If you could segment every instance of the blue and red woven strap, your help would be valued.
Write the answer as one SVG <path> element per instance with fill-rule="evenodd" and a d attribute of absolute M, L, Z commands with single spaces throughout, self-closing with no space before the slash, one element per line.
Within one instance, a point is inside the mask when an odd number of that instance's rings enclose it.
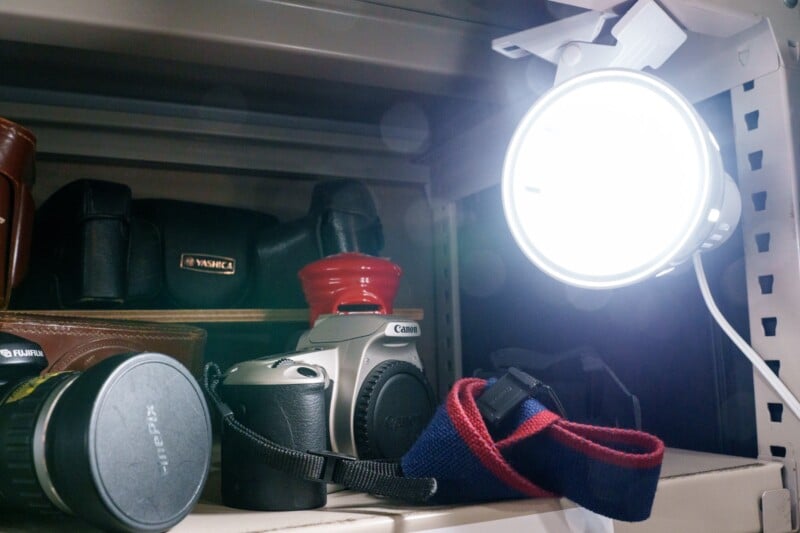
<path fill-rule="evenodd" d="M 550 411 L 533 398 L 527 398 L 499 428 L 488 428 L 478 409 L 476 399 L 488 385 L 484 379 L 466 378 L 456 383 L 424 432 L 401 460 L 403 475 L 410 477 L 436 477 L 438 488 L 433 500 L 440 503 L 459 503 L 562 495 L 592 511 L 618 520 L 639 521 L 649 517 L 656 490 L 665 446 L 657 437 L 640 431 L 594 426 L 570 422 Z"/>

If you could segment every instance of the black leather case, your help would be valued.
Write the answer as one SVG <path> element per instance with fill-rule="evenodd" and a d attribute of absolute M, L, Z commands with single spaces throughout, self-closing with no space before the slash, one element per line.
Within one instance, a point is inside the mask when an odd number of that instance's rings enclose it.
<path fill-rule="evenodd" d="M 257 232 L 278 225 L 277 219 L 270 215 L 249 210 L 170 200 L 134 200 L 132 208 L 135 220 L 147 221 L 157 228 L 163 261 L 163 286 L 161 292 L 149 305 L 161 308 L 227 308 L 241 306 L 248 300 L 258 299 L 252 295 L 254 287 Z M 152 254 L 149 250 L 133 247 L 130 255 L 140 261 Z M 150 243 L 144 240 L 145 247 Z"/>
<path fill-rule="evenodd" d="M 299 451 L 319 451 L 327 448 L 326 413 L 324 383 L 311 384 L 222 386 L 222 396 L 235 413 L 238 421 L 277 444 Z M 316 508 L 326 503 L 326 488 L 324 484 L 306 480 L 288 474 L 269 465 L 259 453 L 243 445 L 227 426 L 222 427 L 222 495 L 224 504 L 233 507 L 269 511 L 280 511 Z"/>
<path fill-rule="evenodd" d="M 127 301 L 145 299 L 154 296 L 159 289 L 160 256 L 151 255 L 129 264 L 130 241 L 137 243 L 139 248 L 153 250 L 157 245 L 157 236 L 153 227 L 145 222 L 131 223 L 131 192 L 129 187 L 116 183 L 93 180 L 79 180 L 64 186 L 46 200 L 35 215 L 30 271 L 15 300 L 15 307 L 39 308 L 44 307 L 115 307 Z"/>
<path fill-rule="evenodd" d="M 15 309 L 68 308 L 278 308 L 305 308 L 306 304 L 297 273 L 305 265 L 326 256 L 344 252 L 378 255 L 383 246 L 383 232 L 372 197 L 363 183 L 353 180 L 326 181 L 315 186 L 306 216 L 281 224 L 274 216 L 256 211 L 165 199 L 133 199 L 128 185 L 96 180 L 78 180 L 55 192 L 36 213 L 30 274 L 15 295 Z"/>
<path fill-rule="evenodd" d="M 278 307 L 301 308 L 307 306 L 296 272 L 309 263 L 327 256 L 345 252 L 357 252 L 377 256 L 383 247 L 383 235 L 381 223 L 371 194 L 362 182 L 346 179 L 322 182 L 314 187 L 308 213 L 302 218 L 262 230 L 258 238 L 257 260 L 259 265 L 256 285 L 257 305 L 263 307 Z"/>

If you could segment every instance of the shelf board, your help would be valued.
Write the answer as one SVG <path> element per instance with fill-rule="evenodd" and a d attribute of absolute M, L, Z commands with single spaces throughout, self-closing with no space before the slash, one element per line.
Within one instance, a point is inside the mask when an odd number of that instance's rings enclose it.
<path fill-rule="evenodd" d="M 331 0 L 298 2 L 231 0 L 217 4 L 195 0 L 138 0 L 134 5 L 126 1 L 74 0 L 67 9 L 61 0 L 6 0 L 0 4 L 0 39 L 142 59 L 188 63 L 208 67 L 224 67 L 256 72 L 272 72 L 284 75 L 384 87 L 389 90 L 449 94 L 467 98 L 503 97 L 502 74 L 510 72 L 509 61 L 492 51 L 488 43 L 493 37 L 509 33 L 506 21 L 490 15 L 499 9 L 451 10 L 428 12 L 431 2 L 417 2 L 423 9 L 406 9 L 405 2 L 392 7 L 373 1 Z M 514 30 L 529 26 L 536 21 L 514 16 Z"/>
<path fill-rule="evenodd" d="M 52 316 L 124 320 L 132 320 L 169 323 L 212 323 L 307 322 L 309 318 L 309 309 L 201 309 L 151 310 L 34 310 L 6 311 L 10 313 L 20 313 Z M 394 310 L 393 314 L 414 320 L 420 320 L 425 316 L 422 308 L 403 308 Z"/>

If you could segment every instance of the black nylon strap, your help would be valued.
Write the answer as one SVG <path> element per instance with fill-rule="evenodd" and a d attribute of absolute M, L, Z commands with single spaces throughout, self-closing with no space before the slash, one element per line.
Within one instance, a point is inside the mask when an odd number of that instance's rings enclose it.
<path fill-rule="evenodd" d="M 216 391 L 221 379 L 221 371 L 215 363 L 207 363 L 204 369 L 204 387 L 220 413 L 224 424 L 232 431 L 232 435 L 243 445 L 257 453 L 269 466 L 285 472 L 294 476 L 313 481 L 328 482 L 340 484 L 348 488 L 376 495 L 395 498 L 417 503 L 424 502 L 436 492 L 436 480 L 432 478 L 403 478 L 399 463 L 387 461 L 358 460 L 348 456 L 327 451 L 313 452 L 303 452 L 280 445 L 251 430 L 236 420 L 233 412 L 222 400 Z"/>

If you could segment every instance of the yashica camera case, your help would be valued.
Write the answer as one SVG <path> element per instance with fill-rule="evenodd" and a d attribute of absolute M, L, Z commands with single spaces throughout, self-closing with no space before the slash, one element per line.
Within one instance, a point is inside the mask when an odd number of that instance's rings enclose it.
<path fill-rule="evenodd" d="M 278 225 L 277 219 L 269 214 L 249 210 L 163 199 L 133 199 L 131 188 L 123 184 L 97 180 L 78 180 L 64 186 L 47 199 L 36 213 L 30 274 L 15 295 L 14 307 L 18 309 L 77 308 L 229 308 L 243 305 L 255 286 L 256 234 L 265 228 Z"/>
<path fill-rule="evenodd" d="M 275 216 L 250 210 L 172 200 L 148 199 L 133 201 L 133 211 L 135 219 L 149 222 L 157 228 L 163 261 L 163 284 L 161 292 L 149 305 L 161 308 L 228 308 L 242 306 L 253 291 L 256 274 L 256 240 L 258 232 L 266 228 L 278 226 Z M 131 258 L 140 257 L 145 251 L 135 248 L 131 250 Z"/>
<path fill-rule="evenodd" d="M 46 200 L 36 213 L 30 274 L 15 294 L 14 309 L 138 308 L 145 309 L 205 308 L 301 308 L 306 306 L 297 272 L 308 263 L 346 251 L 378 256 L 383 246 L 382 228 L 371 194 L 363 183 L 353 180 L 330 180 L 315 185 L 307 215 L 281 224 L 276 217 L 260 211 L 166 199 L 135 199 L 128 185 L 101 180 L 80 180 L 67 184 Z"/>

